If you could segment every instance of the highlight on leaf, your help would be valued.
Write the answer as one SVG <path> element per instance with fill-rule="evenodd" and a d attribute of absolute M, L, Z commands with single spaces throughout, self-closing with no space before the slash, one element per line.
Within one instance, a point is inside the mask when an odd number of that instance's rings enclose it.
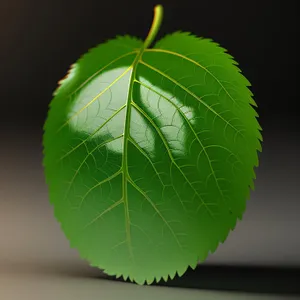
<path fill-rule="evenodd" d="M 119 36 L 92 49 L 74 64 L 55 92 L 44 127 L 44 164 L 50 199 L 55 215 L 71 245 L 93 266 L 103 269 L 107 274 L 131 280 L 139 284 L 149 284 L 184 274 L 188 267 L 194 268 L 219 246 L 235 227 L 237 220 L 242 219 L 255 177 L 254 167 L 258 166 L 258 153 L 261 149 L 262 138 L 249 82 L 242 74 L 232 56 L 210 39 L 200 38 L 185 32 L 178 32 L 165 36 L 150 49 L 162 20 L 162 6 L 155 6 L 154 21 L 145 42 L 131 36 Z"/>

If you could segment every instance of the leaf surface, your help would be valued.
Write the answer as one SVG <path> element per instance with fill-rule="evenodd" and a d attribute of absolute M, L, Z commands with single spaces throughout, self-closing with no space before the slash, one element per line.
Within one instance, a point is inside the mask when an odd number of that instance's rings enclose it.
<path fill-rule="evenodd" d="M 54 207 L 56 217 L 73 247 L 77 248 L 81 256 L 110 275 L 122 276 L 138 283 L 150 283 L 185 273 L 188 266 L 195 267 L 198 261 L 204 261 L 209 252 L 214 252 L 220 242 L 224 242 L 229 232 L 243 215 L 255 175 L 253 168 L 258 165 L 257 150 L 261 150 L 261 134 L 248 81 L 243 77 L 231 56 L 217 44 L 208 39 L 198 38 L 188 33 L 178 32 L 164 37 L 153 48 L 144 49 L 142 41 L 128 36 L 118 37 L 93 49 L 72 66 L 66 78 L 61 81 L 52 101 L 45 127 L 44 140 L 44 162 L 47 182 L 49 186 L 50 200 Z"/>

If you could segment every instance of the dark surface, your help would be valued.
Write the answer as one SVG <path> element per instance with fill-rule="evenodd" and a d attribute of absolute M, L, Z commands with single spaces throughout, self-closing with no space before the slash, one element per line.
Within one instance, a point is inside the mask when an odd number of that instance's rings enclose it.
<path fill-rule="evenodd" d="M 221 266 L 199 266 L 194 270 L 190 269 L 181 277 L 175 276 L 175 278 L 166 282 L 163 281 L 152 285 L 188 288 L 192 288 L 204 290 L 215 290 L 241 292 L 259 294 L 267 294 L 300 295 L 300 269 L 298 268 L 253 267 Z M 114 279 L 112 276 L 108 279 L 123 281 L 122 279 Z"/>
<path fill-rule="evenodd" d="M 48 275 L 42 272 L 35 273 L 21 272 L 16 273 L 10 272 L 4 273 L 0 272 L 0 297 L 4 299 L 15 300 L 21 298 L 25 300 L 51 300 L 55 299 L 60 300 L 106 299 L 111 300 L 121 299 L 128 300 L 179 300 L 183 299 L 196 300 L 200 299 L 211 300 L 292 300 L 299 299 L 299 295 L 292 295 L 284 294 L 278 295 L 272 294 L 250 293 L 230 291 L 204 290 L 190 288 L 190 289 L 170 287 L 154 286 L 141 286 L 108 280 L 82 277 L 66 276 L 56 274 Z"/>

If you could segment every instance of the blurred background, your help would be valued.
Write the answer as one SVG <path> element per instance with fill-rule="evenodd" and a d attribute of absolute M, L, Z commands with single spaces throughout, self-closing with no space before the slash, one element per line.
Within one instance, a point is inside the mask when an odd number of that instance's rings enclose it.
<path fill-rule="evenodd" d="M 300 268 L 300 237 L 299 156 L 300 150 L 298 108 L 299 97 L 298 84 L 299 55 L 296 45 L 299 34 L 297 0 L 207 1 L 138 1 L 62 0 L 42 1 L 0 0 L 0 56 L 1 60 L 0 157 L 0 298 L 15 299 L 22 291 L 12 287 L 19 286 L 30 299 L 67 299 L 68 295 L 74 299 L 87 299 L 79 293 L 69 293 L 78 283 L 67 283 L 63 289 L 58 288 L 59 282 L 38 281 L 34 274 L 44 274 L 78 276 L 82 279 L 103 277 L 101 271 L 89 267 L 86 262 L 80 260 L 76 251 L 71 249 L 53 216 L 52 208 L 49 204 L 42 166 L 42 128 L 52 96 L 59 80 L 64 77 L 70 65 L 89 49 L 117 35 L 129 34 L 143 39 L 147 34 L 153 18 L 153 8 L 155 4 L 163 4 L 165 11 L 163 23 L 157 39 L 176 30 L 189 31 L 199 36 L 211 38 L 229 51 L 239 63 L 243 73 L 252 84 L 252 91 L 258 106 L 259 120 L 263 130 L 263 151 L 260 156 L 260 166 L 257 171 L 256 190 L 252 193 L 243 220 L 204 265 L 224 267 L 228 277 L 241 267 Z M 199 272 L 188 272 L 184 280 L 175 281 L 177 286 L 227 289 L 221 283 L 226 276 L 213 284 L 207 279 L 205 286 Z M 119 287 L 131 291 L 120 296 L 135 299 L 133 295 L 139 295 L 139 299 L 148 299 L 150 289 L 138 290 L 140 294 L 130 294 L 133 287 L 124 284 Z M 157 298 L 181 299 L 182 294 L 158 291 Z M 243 290 L 247 288 L 237 276 L 231 289 Z M 299 272 L 294 271 L 290 281 L 300 282 Z M 41 297 L 44 291 L 55 288 L 56 294 Z M 213 279 L 221 272 L 219 268 L 207 273 Z M 271 280 L 271 275 L 261 275 L 259 281 L 264 287 L 264 280 Z M 104 292 L 106 299 L 117 299 L 118 295 Z M 114 289 L 112 283 L 105 281 L 105 291 Z M 87 292 L 100 285 L 83 282 L 82 286 L 91 285 Z M 219 299 L 215 294 L 205 294 L 206 299 Z M 190 294 L 190 299 L 196 299 L 199 294 Z M 226 295 L 222 294 L 220 299 L 226 299 Z M 252 277 L 253 285 L 258 284 Z M 229 295 L 229 299 L 236 299 Z"/>

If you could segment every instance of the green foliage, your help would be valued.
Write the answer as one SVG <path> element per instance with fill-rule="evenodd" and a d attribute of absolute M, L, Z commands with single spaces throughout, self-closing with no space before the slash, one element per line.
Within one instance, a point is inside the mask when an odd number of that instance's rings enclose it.
<path fill-rule="evenodd" d="M 66 78 L 61 81 L 52 101 L 44 130 L 44 160 L 46 179 L 49 186 L 50 200 L 54 207 L 55 215 L 72 246 L 78 249 L 80 256 L 111 275 L 121 276 L 141 284 L 175 277 L 176 272 L 181 276 L 190 265 L 194 269 L 197 262 L 205 260 L 209 252 L 214 252 L 220 242 L 224 242 L 229 232 L 242 217 L 255 175 L 253 168 L 258 165 L 257 150 L 261 151 L 261 136 L 251 92 L 247 88 L 250 84 L 241 73 L 231 56 L 217 44 L 208 39 L 199 38 L 187 33 L 179 32 L 166 36 L 152 48 L 148 48 L 156 33 L 161 18 L 158 14 L 146 42 L 127 36 L 116 38 L 98 46 L 87 53 L 74 64 Z"/>

